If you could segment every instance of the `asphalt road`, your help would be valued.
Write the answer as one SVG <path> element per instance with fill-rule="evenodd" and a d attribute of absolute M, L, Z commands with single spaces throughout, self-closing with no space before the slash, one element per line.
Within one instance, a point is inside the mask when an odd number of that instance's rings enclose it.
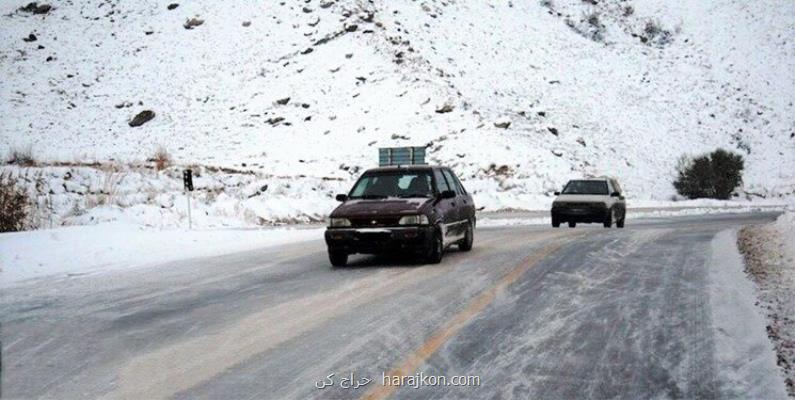
<path fill-rule="evenodd" d="M 592 224 L 575 228 L 517 227 L 477 229 L 474 249 L 468 253 L 451 250 L 440 265 L 422 265 L 409 260 L 378 257 L 354 257 L 349 268 L 331 269 L 322 240 L 230 255 L 172 263 L 149 268 L 64 279 L 48 279 L 4 291 L 0 297 L 3 398 L 238 398 L 242 399 L 311 398 L 614 398 L 719 398 L 726 383 L 718 378 L 708 293 L 704 288 L 711 240 L 718 231 L 774 220 L 773 212 L 628 221 L 626 229 L 606 229 Z M 383 376 L 418 374 L 479 377 L 478 386 L 382 386 Z M 356 383 L 372 382 L 357 388 L 341 388 L 352 372 Z"/>

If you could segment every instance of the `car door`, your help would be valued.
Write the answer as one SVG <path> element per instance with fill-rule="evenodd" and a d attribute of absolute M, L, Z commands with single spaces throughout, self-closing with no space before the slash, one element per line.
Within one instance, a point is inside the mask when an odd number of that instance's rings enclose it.
<path fill-rule="evenodd" d="M 454 233 L 455 236 L 460 238 L 464 236 L 466 232 L 466 215 L 464 211 L 466 206 L 469 202 L 465 194 L 450 170 L 445 168 L 442 171 L 447 183 L 456 194 L 455 201 L 451 204 L 455 209 L 453 213 L 454 219 L 451 223 L 450 228 Z"/>
<path fill-rule="evenodd" d="M 457 219 L 456 197 L 447 199 L 439 198 L 436 202 L 434 209 L 440 218 L 440 222 L 444 243 L 446 245 L 458 239 L 458 234 L 454 228 L 454 224 Z M 447 180 L 444 176 L 441 169 L 434 169 L 434 178 L 436 182 L 438 194 L 451 189 L 455 193 L 454 187 L 451 187 Z"/>
<path fill-rule="evenodd" d="M 475 205 L 472 196 L 467 192 L 462 184 L 456 175 L 450 169 L 450 174 L 455 183 L 458 190 L 459 195 L 461 199 L 461 204 L 458 204 L 459 210 L 459 219 L 466 221 L 474 221 L 475 217 Z"/>

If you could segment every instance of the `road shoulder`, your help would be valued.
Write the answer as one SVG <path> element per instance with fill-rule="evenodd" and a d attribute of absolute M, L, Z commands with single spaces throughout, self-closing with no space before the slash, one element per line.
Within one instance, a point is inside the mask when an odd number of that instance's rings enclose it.
<path fill-rule="evenodd" d="M 711 244 L 712 257 L 709 272 L 709 293 L 713 324 L 715 332 L 716 361 L 719 366 L 718 378 L 721 382 L 722 397 L 733 398 L 753 398 L 782 399 L 787 398 L 782 371 L 776 366 L 776 359 L 773 347 L 765 332 L 766 321 L 762 312 L 757 306 L 757 290 L 744 272 L 743 260 L 736 246 L 736 233 L 733 229 L 718 232 Z"/>
<path fill-rule="evenodd" d="M 744 228 L 738 232 L 738 246 L 743 254 L 745 262 L 745 270 L 758 288 L 760 304 L 767 318 L 766 328 L 768 337 L 773 341 L 777 355 L 777 364 L 785 371 L 787 389 L 790 396 L 795 397 L 795 294 L 795 237 L 795 213 L 784 213 L 776 222 L 764 225 L 752 225 Z"/>

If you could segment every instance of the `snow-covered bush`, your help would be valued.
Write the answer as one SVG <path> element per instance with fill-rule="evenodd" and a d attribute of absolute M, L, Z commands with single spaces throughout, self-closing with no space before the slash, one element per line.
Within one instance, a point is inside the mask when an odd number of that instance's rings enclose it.
<path fill-rule="evenodd" d="M 685 156 L 680 159 L 677 169 L 678 176 L 673 184 L 678 193 L 690 199 L 701 198 L 730 199 L 732 193 L 742 181 L 742 174 L 744 167 L 744 160 L 741 155 L 721 149 L 717 149 L 711 153 L 692 158 Z"/>
<path fill-rule="evenodd" d="M 624 17 L 628 17 L 634 14 L 635 10 L 633 6 L 631 5 L 627 5 L 623 7 L 622 12 L 622 13 Z"/>
<path fill-rule="evenodd" d="M 17 180 L 10 174 L 0 174 L 0 232 L 6 232 L 19 231 L 24 229 L 28 220 L 29 200 L 27 193 L 21 187 L 17 186 Z"/>
<path fill-rule="evenodd" d="M 566 25 L 570 27 L 571 29 L 584 37 L 597 42 L 603 42 L 605 38 L 606 26 L 602 23 L 601 16 L 597 11 L 592 11 L 582 15 L 581 19 L 577 21 L 567 17 L 565 20 Z"/>
<path fill-rule="evenodd" d="M 599 13 L 597 12 L 593 12 L 587 15 L 586 16 L 586 20 L 588 24 L 597 29 L 601 26 L 600 17 Z"/>
<path fill-rule="evenodd" d="M 12 148 L 9 152 L 6 159 L 6 163 L 11 164 L 22 166 L 27 166 L 27 167 L 37 165 L 36 160 L 33 154 L 32 146 L 28 146 L 23 148 Z"/>
<path fill-rule="evenodd" d="M 650 19 L 646 21 L 643 30 L 643 36 L 646 40 L 645 43 L 650 44 L 654 44 L 660 46 L 664 46 L 670 43 L 672 39 L 671 32 L 663 28 L 660 22 L 655 20 Z"/>

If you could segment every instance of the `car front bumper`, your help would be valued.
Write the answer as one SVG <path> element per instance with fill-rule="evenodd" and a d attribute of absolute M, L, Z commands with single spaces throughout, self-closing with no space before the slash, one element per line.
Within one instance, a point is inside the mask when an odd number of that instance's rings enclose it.
<path fill-rule="evenodd" d="M 557 207 L 552 209 L 551 212 L 552 219 L 561 222 L 572 222 L 595 223 L 601 223 L 607 219 L 609 210 L 603 206 L 590 206 L 588 207 L 578 207 L 574 208 L 564 207 Z"/>
<path fill-rule="evenodd" d="M 325 240 L 329 250 L 353 254 L 358 253 L 365 254 L 398 253 L 402 252 L 425 253 L 433 246 L 434 227 L 430 226 L 412 226 L 410 227 L 356 228 L 328 228 L 325 233 Z"/>

